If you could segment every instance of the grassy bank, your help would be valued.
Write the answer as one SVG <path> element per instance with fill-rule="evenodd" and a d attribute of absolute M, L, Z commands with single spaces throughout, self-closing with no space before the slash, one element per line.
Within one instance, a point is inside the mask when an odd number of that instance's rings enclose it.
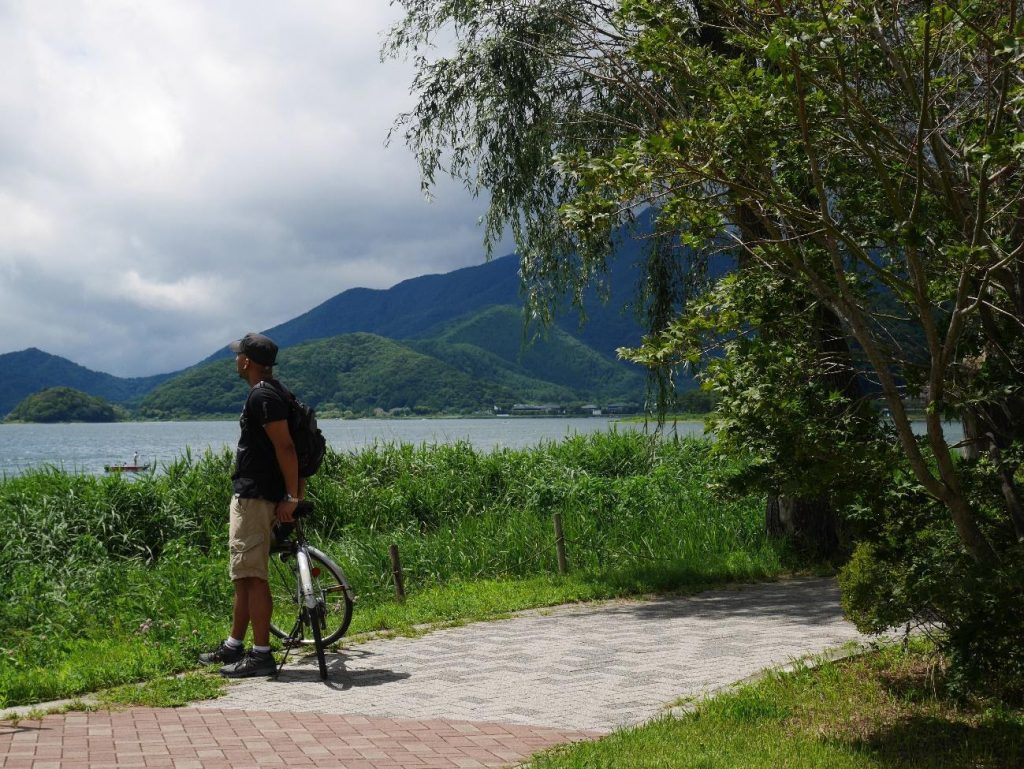
<path fill-rule="evenodd" d="M 602 740 L 560 748 L 537 757 L 530 766 L 534 769 L 759 769 L 913 769 L 945 769 L 949 767 L 985 767 L 989 769 L 1016 769 L 1024 764 L 1024 711 L 984 701 L 967 702 L 951 698 L 944 689 L 941 670 L 930 650 L 916 643 L 909 651 L 897 646 L 880 652 L 793 673 L 771 675 L 760 682 L 708 700 L 680 718 L 669 717 L 638 728 L 622 731 Z"/>
<path fill-rule="evenodd" d="M 720 500 L 707 488 L 714 470 L 705 441 L 659 442 L 631 432 L 577 438 L 524 451 L 477 452 L 465 444 L 438 447 L 382 446 L 352 454 L 332 454 L 310 488 L 318 506 L 315 541 L 341 563 L 360 596 L 352 631 L 406 630 L 416 623 L 458 621 L 534 606 L 655 591 L 682 590 L 725 581 L 761 579 L 780 572 L 779 553 L 763 539 L 761 499 Z M 184 457 L 162 474 L 136 478 L 78 476 L 56 471 L 37 472 L 0 481 L 0 511 L 6 526 L 0 542 L 0 570 L 7 576 L 0 589 L 0 706 L 53 699 L 192 667 L 197 650 L 223 637 L 230 610 L 231 587 L 227 578 L 226 524 L 231 456 Z M 410 598 L 405 605 L 393 604 L 387 546 L 399 544 Z M 557 576 L 551 520 L 554 511 L 563 515 L 571 575 Z"/>

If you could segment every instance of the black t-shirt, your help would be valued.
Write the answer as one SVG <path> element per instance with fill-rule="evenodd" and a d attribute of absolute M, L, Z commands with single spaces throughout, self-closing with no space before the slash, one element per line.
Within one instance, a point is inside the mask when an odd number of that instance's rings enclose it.
<path fill-rule="evenodd" d="M 244 498 L 260 498 L 276 502 L 284 498 L 287 490 L 277 460 L 273 445 L 264 428 L 266 424 L 287 419 L 289 407 L 281 393 L 270 383 L 262 380 L 252 388 L 243 407 L 240 419 L 240 436 L 236 452 L 236 462 L 232 480 L 234 493 Z"/>

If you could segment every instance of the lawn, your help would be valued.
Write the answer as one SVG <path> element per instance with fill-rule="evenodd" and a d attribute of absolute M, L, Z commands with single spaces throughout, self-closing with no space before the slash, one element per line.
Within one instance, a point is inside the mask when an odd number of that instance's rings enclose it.
<path fill-rule="evenodd" d="M 1024 765 L 1024 710 L 982 700 L 960 701 L 945 692 L 942 663 L 925 643 L 914 641 L 908 649 L 899 644 L 877 652 L 784 673 L 771 673 L 758 682 L 692 705 L 692 710 L 676 718 L 670 715 L 646 725 L 618 732 L 601 740 L 558 748 L 537 756 L 530 765 L 531 769 L 904 769 L 1018 769 Z"/>

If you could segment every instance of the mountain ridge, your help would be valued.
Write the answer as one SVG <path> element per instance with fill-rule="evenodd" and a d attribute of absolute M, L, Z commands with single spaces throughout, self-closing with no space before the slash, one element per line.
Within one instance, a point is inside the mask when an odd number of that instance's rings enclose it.
<path fill-rule="evenodd" d="M 594 375 L 583 381 L 552 382 L 532 375 L 531 367 L 517 365 L 473 344 L 438 340 L 394 340 L 362 331 L 303 342 L 286 349 L 280 358 L 274 374 L 324 415 L 337 416 L 388 412 L 429 413 L 492 413 L 496 409 L 507 410 L 523 400 L 570 403 L 592 398 L 638 402 L 644 378 L 635 373 L 624 373 L 593 350 L 564 333 L 546 342 L 548 355 L 570 361 L 584 361 L 576 376 Z M 230 358 L 205 362 L 156 387 L 139 405 L 140 416 L 162 420 L 233 415 L 244 400 L 247 388 L 237 375 Z M 515 309 L 506 307 L 493 317 L 504 320 L 506 335 Z"/>
<path fill-rule="evenodd" d="M 510 387 L 521 386 L 524 392 L 546 393 L 550 400 L 570 400 L 612 390 L 624 395 L 638 382 L 636 367 L 616 359 L 615 348 L 637 344 L 643 335 L 639 322 L 627 312 L 639 275 L 635 259 L 639 252 L 638 244 L 628 240 L 611 263 L 607 279 L 612 303 L 602 303 L 595 287 L 585 290 L 582 301 L 589 322 L 580 327 L 579 312 L 565 301 L 548 330 L 527 325 L 523 315 L 518 256 L 513 254 L 446 273 L 423 275 L 404 280 L 387 289 L 349 288 L 292 319 L 264 331 L 282 347 L 282 358 L 297 345 L 354 333 L 366 333 L 401 342 L 407 349 L 429 355 L 445 365 L 434 370 L 447 381 L 455 379 L 454 370 L 475 378 L 489 372 Z M 8 385 L 0 396 L 0 417 L 26 397 L 47 387 L 67 386 L 129 408 L 137 408 L 153 391 L 173 379 L 183 378 L 185 392 L 197 382 L 188 373 L 209 363 L 232 357 L 226 346 L 186 369 L 147 377 L 125 378 L 90 370 L 71 361 L 34 348 L 0 355 L 0 375 Z M 539 339 L 557 339 L 558 354 L 569 356 L 575 366 L 572 375 L 536 346 L 518 346 L 539 331 Z M 466 347 L 463 340 L 439 339 L 438 335 L 450 334 L 456 322 L 476 324 L 474 344 Z M 220 389 L 208 391 L 190 390 L 197 413 L 207 413 L 200 400 L 207 397 L 220 403 Z M 581 388 L 581 373 L 601 371 L 601 382 Z M 490 359 L 486 349 L 500 337 L 506 351 Z M 488 333 L 487 318 L 494 322 L 500 312 L 499 333 Z M 514 344 L 519 352 L 514 356 L 506 349 Z M 491 307 L 503 307 L 501 311 L 487 311 Z"/>
<path fill-rule="evenodd" d="M 35 347 L 30 347 L 23 350 L 0 354 L 0 378 L 8 385 L 0 391 L 0 416 L 9 412 L 27 396 L 54 387 L 70 387 L 115 403 L 126 403 L 140 397 L 157 385 L 176 375 L 177 372 L 140 377 L 124 378 L 92 370 L 64 358 L 46 352 Z"/>
<path fill-rule="evenodd" d="M 292 319 L 261 331 L 275 340 L 282 348 L 305 341 L 330 337 L 345 333 L 366 332 L 394 339 L 421 338 L 447 322 L 491 305 L 522 305 L 518 255 L 511 254 L 446 273 L 422 275 L 404 280 L 386 289 L 358 287 L 347 289 Z M 628 240 L 611 261 L 607 282 L 611 294 L 606 303 L 595 286 L 584 291 L 582 303 L 588 322 L 580 324 L 580 311 L 563 299 L 553 323 L 613 360 L 617 347 L 639 344 L 643 331 L 638 320 L 633 316 L 631 301 L 640 276 L 636 263 L 640 246 Z M 201 363 L 231 356 L 225 346 L 207 356 Z"/>

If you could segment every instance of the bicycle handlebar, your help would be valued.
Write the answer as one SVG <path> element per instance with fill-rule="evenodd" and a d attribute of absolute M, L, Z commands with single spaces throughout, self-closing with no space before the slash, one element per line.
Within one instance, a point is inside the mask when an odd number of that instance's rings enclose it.
<path fill-rule="evenodd" d="M 295 518 L 301 518 L 310 515 L 314 509 L 314 503 L 309 500 L 302 500 L 297 503 L 296 509 L 293 514 Z"/>

